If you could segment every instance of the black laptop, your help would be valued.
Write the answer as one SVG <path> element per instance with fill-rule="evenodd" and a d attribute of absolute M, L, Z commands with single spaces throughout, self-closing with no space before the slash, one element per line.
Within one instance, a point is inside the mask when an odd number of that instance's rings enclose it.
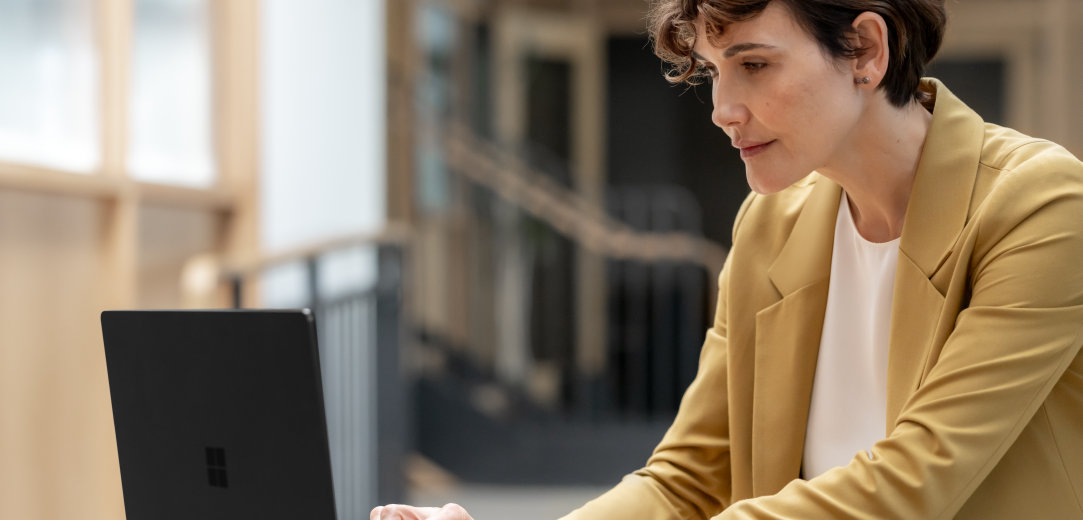
<path fill-rule="evenodd" d="M 314 319 L 308 310 L 275 311 L 221 310 L 213 311 L 105 311 L 101 317 L 126 513 L 129 520 L 212 519 L 296 519 L 335 520 L 335 503 Z"/>

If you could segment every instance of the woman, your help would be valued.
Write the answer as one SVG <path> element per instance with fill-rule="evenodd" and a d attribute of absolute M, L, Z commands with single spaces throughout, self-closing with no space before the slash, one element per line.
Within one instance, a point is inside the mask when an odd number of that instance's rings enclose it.
<path fill-rule="evenodd" d="M 722 271 L 716 320 L 704 343 L 698 376 L 686 393 L 676 420 L 644 468 L 627 477 L 612 490 L 569 515 L 569 519 L 650 518 L 779 519 L 882 518 L 1083 518 L 1083 223 L 1083 164 L 1060 146 L 984 122 L 937 81 L 918 79 L 940 44 L 945 21 L 943 0 L 664 0 L 652 6 L 652 32 L 659 55 L 677 65 L 673 80 L 710 75 L 714 121 L 740 151 L 752 191 L 736 218 L 731 253 Z M 461 508 L 421 509 L 398 506 L 373 510 L 373 518 L 469 518 Z"/>

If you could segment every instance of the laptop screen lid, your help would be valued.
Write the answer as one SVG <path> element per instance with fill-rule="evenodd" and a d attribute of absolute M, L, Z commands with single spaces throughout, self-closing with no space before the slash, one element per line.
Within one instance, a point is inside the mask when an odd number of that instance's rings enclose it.
<path fill-rule="evenodd" d="M 308 310 L 281 311 L 217 310 L 213 311 L 104 311 L 101 317 L 126 514 L 129 520 L 232 519 L 240 518 L 334 520 L 336 515 L 314 319 Z"/>

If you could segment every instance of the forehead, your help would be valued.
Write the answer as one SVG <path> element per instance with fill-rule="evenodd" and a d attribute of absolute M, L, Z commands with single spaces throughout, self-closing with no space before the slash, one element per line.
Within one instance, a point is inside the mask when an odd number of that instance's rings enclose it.
<path fill-rule="evenodd" d="M 732 23 L 725 26 L 721 34 L 707 35 L 706 24 L 703 16 L 698 17 L 695 22 L 697 34 L 694 50 L 704 56 L 711 48 L 724 49 L 736 44 L 747 43 L 759 43 L 777 47 L 787 47 L 815 42 L 799 25 L 787 7 L 781 2 L 771 2 L 760 14 L 746 21 Z"/>

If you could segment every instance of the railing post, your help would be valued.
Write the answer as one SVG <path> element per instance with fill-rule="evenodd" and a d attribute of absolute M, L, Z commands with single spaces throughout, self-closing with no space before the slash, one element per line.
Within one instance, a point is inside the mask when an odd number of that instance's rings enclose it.
<path fill-rule="evenodd" d="M 385 245 L 378 248 L 378 280 L 376 290 L 376 414 L 377 440 L 376 465 L 378 469 L 376 494 L 379 502 L 383 504 L 401 502 L 405 497 L 403 466 L 407 449 L 414 442 L 409 436 L 408 414 L 403 412 L 408 409 L 405 383 L 400 361 L 401 341 L 401 314 L 403 253 L 399 247 Z"/>
<path fill-rule="evenodd" d="M 233 308 L 238 309 L 242 308 L 243 304 L 243 276 L 239 274 L 230 276 L 229 281 Z"/>
<path fill-rule="evenodd" d="M 321 306 L 319 284 L 318 259 L 318 255 L 306 256 L 305 263 L 306 269 L 309 300 L 309 308 L 319 321 L 320 315 L 319 311 Z"/>

